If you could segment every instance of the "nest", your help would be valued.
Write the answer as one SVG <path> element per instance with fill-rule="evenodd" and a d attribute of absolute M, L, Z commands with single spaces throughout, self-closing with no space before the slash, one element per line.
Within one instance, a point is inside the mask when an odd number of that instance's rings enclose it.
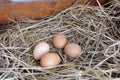
<path fill-rule="evenodd" d="M 8 31 L 0 35 L 0 80 L 120 80 L 120 0 L 114 0 L 107 4 L 106 3 L 105 7 L 100 6 L 96 7 L 92 7 L 85 5 L 74 5 L 62 11 L 56 15 L 52 15 L 41 20 L 30 20 L 28 19 L 17 22 L 8 25 L 6 26 L 11 27 L 11 28 L 7 30 Z M 39 65 L 39 61 L 33 59 L 33 49 L 35 45 L 36 44 L 41 41 L 44 41 L 50 44 L 50 51 L 58 53 L 61 56 L 62 60 L 61 64 L 58 65 L 53 67 L 42 67 Z M 61 33 L 65 34 L 69 42 L 73 42 L 79 44 L 82 48 L 82 52 L 80 56 L 76 59 L 72 59 L 65 55 L 62 49 L 60 50 L 54 48 L 52 42 L 52 37 L 57 33 Z"/>

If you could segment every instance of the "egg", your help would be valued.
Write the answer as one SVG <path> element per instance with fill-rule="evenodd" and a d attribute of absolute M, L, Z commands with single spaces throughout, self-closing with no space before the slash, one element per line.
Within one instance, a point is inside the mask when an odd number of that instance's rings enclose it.
<path fill-rule="evenodd" d="M 64 48 L 67 43 L 67 39 L 65 35 L 60 33 L 56 34 L 53 38 L 53 44 L 55 48 L 60 49 Z"/>
<path fill-rule="evenodd" d="M 59 64 L 60 64 L 61 60 L 61 59 L 57 53 L 48 53 L 46 54 L 45 54 L 41 57 L 40 62 L 40 66 L 45 67 L 50 67 L 55 66 Z"/>
<path fill-rule="evenodd" d="M 66 45 L 64 49 L 65 54 L 69 56 L 69 57 L 74 59 L 75 58 L 79 57 L 79 55 L 80 55 L 82 50 L 81 49 L 81 48 L 78 44 L 74 43 L 70 43 Z"/>
<path fill-rule="evenodd" d="M 33 55 L 34 59 L 39 60 L 42 55 L 48 53 L 50 49 L 49 46 L 49 44 L 45 42 L 39 42 L 35 47 L 33 51 Z"/>

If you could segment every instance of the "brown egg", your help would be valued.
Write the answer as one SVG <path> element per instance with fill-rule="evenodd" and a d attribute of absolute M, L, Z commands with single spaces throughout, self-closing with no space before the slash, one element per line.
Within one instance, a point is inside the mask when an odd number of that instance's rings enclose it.
<path fill-rule="evenodd" d="M 96 0 L 89 0 L 89 5 L 92 6 L 98 6 L 98 4 Z M 104 5 L 107 1 L 108 0 L 98 0 L 101 5 Z"/>
<path fill-rule="evenodd" d="M 48 54 L 44 54 L 41 58 L 40 61 L 40 65 L 44 67 L 48 67 L 55 66 L 59 64 L 60 64 L 61 60 L 61 59 L 57 53 L 46 53 Z"/>
<path fill-rule="evenodd" d="M 66 36 L 60 33 L 59 33 L 57 34 L 53 37 L 53 44 L 55 48 L 59 49 L 64 48 L 67 43 L 67 38 L 65 37 Z"/>
<path fill-rule="evenodd" d="M 64 49 L 65 54 L 69 56 L 69 57 L 74 59 L 75 58 L 79 57 L 79 56 L 81 53 L 81 47 L 77 44 L 74 43 L 70 43 L 66 45 Z"/>

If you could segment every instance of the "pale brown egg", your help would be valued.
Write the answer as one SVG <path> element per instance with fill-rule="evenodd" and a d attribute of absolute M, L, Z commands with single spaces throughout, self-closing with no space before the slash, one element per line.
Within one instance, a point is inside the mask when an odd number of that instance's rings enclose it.
<path fill-rule="evenodd" d="M 55 48 L 59 49 L 64 48 L 67 43 L 67 39 L 65 35 L 60 33 L 56 34 L 53 38 L 53 44 Z"/>
<path fill-rule="evenodd" d="M 45 42 L 39 42 L 35 47 L 33 51 L 33 55 L 34 59 L 39 60 L 41 56 L 49 52 L 50 48 L 49 49 L 49 44 Z"/>
<path fill-rule="evenodd" d="M 48 54 L 44 54 L 41 58 L 40 61 L 40 65 L 44 67 L 50 67 L 55 66 L 59 64 L 60 64 L 61 60 L 61 59 L 57 53 L 46 53 Z"/>
<path fill-rule="evenodd" d="M 75 58 L 79 57 L 79 56 L 81 53 L 81 47 L 77 44 L 74 43 L 70 43 L 66 45 L 64 49 L 65 54 L 69 56 L 69 57 L 74 59 Z"/>

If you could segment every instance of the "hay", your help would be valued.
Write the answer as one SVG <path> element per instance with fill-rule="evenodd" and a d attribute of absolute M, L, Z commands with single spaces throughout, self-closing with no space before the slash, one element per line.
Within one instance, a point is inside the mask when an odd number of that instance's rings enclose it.
<path fill-rule="evenodd" d="M 14 24 L 10 24 L 8 25 L 13 27 L 4 33 L 0 35 L 0 80 L 120 80 L 120 0 L 113 0 L 110 6 L 105 8 L 99 5 L 99 7 L 89 7 L 86 5 L 82 5 L 72 6 L 56 15 L 52 16 L 50 16 L 40 21 L 30 20 L 29 19 L 17 22 L 12 23 Z M 35 45 L 36 44 L 41 41 L 45 41 L 49 43 L 50 45 L 51 52 L 55 52 L 59 54 L 61 56 L 62 60 L 61 64 L 53 67 L 49 67 L 45 68 L 39 66 L 39 61 L 34 60 L 32 52 Z M 82 54 L 76 59 L 71 59 L 63 53 L 63 50 L 59 50 L 54 48 L 52 42 L 52 37 L 59 32 L 65 34 L 69 41 L 70 42 L 74 42 L 78 44 L 82 47 Z"/>

